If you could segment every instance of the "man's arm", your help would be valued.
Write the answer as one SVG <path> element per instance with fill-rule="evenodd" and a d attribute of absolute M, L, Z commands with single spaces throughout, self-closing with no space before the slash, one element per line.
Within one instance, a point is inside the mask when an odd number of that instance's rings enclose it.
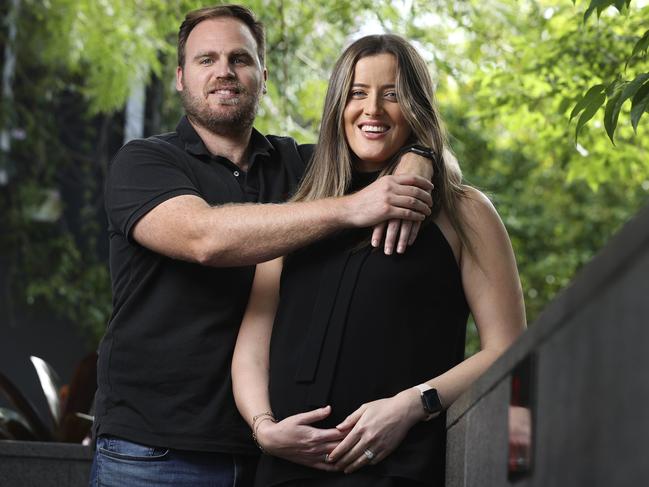
<path fill-rule="evenodd" d="M 308 202 L 277 204 L 236 204 L 211 207 L 200 197 L 192 195 L 178 196 L 165 201 L 146 213 L 133 227 L 132 235 L 139 244 L 166 256 L 212 266 L 232 266 L 254 264 L 286 254 L 340 229 L 352 227 L 370 227 L 382 221 L 393 219 L 420 221 L 430 213 L 432 183 L 421 177 L 400 175 L 383 177 L 357 193 L 341 197 Z"/>
<path fill-rule="evenodd" d="M 422 222 L 402 219 L 392 219 L 388 221 L 383 221 L 374 226 L 371 240 L 372 246 L 379 247 L 383 241 L 384 251 L 386 255 L 392 254 L 395 249 L 397 253 L 402 254 L 406 251 L 406 247 L 413 244 L 418 234 Z M 434 175 L 433 162 L 429 159 L 411 152 L 407 152 L 400 157 L 399 161 L 394 173 L 396 175 L 417 175 L 431 181 Z"/>

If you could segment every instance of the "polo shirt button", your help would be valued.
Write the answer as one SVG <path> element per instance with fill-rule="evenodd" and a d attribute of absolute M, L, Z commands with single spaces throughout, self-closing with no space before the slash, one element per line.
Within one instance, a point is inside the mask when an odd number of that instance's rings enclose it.
<path fill-rule="evenodd" d="M 240 175 L 239 171 L 235 170 L 233 173 L 235 177 L 238 177 Z"/>

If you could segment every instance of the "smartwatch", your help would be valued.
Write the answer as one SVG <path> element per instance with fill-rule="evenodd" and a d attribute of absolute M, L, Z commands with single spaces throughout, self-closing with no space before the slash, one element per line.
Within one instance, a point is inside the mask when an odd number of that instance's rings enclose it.
<path fill-rule="evenodd" d="M 443 409 L 437 390 L 431 387 L 428 384 L 424 383 L 414 387 L 419 390 L 423 408 L 427 415 L 423 421 L 427 421 L 439 415 Z"/>

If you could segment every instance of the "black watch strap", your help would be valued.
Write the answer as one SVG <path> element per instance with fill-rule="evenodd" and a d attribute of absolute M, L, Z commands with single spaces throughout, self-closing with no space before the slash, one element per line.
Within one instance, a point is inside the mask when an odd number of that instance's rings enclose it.
<path fill-rule="evenodd" d="M 405 147 L 400 151 L 400 155 L 410 152 L 412 152 L 416 154 L 429 159 L 432 161 L 436 161 L 436 156 L 435 152 L 431 149 L 421 145 L 414 144 Z"/>

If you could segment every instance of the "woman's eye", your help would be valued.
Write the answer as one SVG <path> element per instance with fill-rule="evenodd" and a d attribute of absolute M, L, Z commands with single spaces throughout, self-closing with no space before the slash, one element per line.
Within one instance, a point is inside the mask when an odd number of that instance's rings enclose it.
<path fill-rule="evenodd" d="M 364 96 L 365 94 L 366 93 L 361 90 L 353 90 L 351 93 L 351 97 L 356 98 L 358 98 Z"/>
<path fill-rule="evenodd" d="M 395 100 L 397 99 L 397 95 L 396 92 L 386 92 L 384 96 L 389 99 L 391 100 Z"/>

